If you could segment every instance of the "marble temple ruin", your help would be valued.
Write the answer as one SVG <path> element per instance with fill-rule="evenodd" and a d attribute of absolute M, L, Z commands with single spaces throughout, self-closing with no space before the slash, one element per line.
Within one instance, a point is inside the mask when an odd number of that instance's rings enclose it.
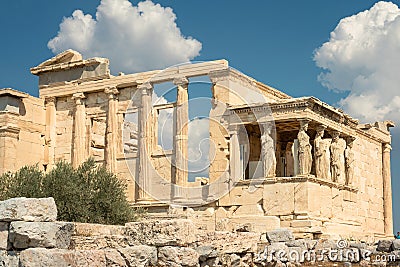
<path fill-rule="evenodd" d="M 289 228 L 298 236 L 313 237 L 337 235 L 356 238 L 393 236 L 392 201 L 390 165 L 391 139 L 389 128 L 395 125 L 390 121 L 363 124 L 343 112 L 313 97 L 295 98 L 253 79 L 230 67 L 226 60 L 220 60 L 182 65 L 160 70 L 114 76 L 110 74 L 108 58 L 83 59 L 78 52 L 68 50 L 31 69 L 31 73 L 39 77 L 39 98 L 10 88 L 0 89 L 0 173 L 16 170 L 25 165 L 36 164 L 44 171 L 50 170 L 58 160 L 65 160 L 77 166 L 92 156 L 99 164 L 103 164 L 127 184 L 127 197 L 133 205 L 147 208 L 150 215 L 157 217 L 189 216 L 201 230 L 233 230 L 244 225 L 254 231 L 279 228 Z M 209 117 L 209 158 L 208 176 L 188 180 L 189 98 L 188 88 L 195 77 L 208 77 L 211 106 Z M 166 150 L 158 144 L 158 120 L 162 110 L 171 109 L 172 148 Z M 154 103 L 154 86 L 169 82 L 175 89 L 175 101 Z"/>

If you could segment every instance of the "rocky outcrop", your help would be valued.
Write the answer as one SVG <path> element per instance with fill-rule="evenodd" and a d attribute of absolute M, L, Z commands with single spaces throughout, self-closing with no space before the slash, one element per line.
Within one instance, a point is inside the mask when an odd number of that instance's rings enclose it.
<path fill-rule="evenodd" d="M 4 221 L 0 221 L 0 267 L 78 267 L 82 266 L 111 267 L 225 267 L 232 266 L 243 267 L 280 266 L 284 267 L 303 266 L 400 266 L 400 240 L 384 239 L 372 244 L 345 240 L 313 239 L 295 239 L 288 229 L 278 229 L 261 233 L 240 229 L 233 232 L 221 231 L 209 232 L 197 229 L 190 219 L 157 220 L 145 220 L 120 226 L 47 221 L 57 213 L 55 206 L 49 204 L 44 214 L 37 214 L 38 209 L 32 208 L 30 213 L 26 207 L 42 200 L 32 199 L 22 199 L 20 208 L 18 198 L 0 203 L 3 210 L 10 210 L 10 202 L 18 215 L 16 221 L 11 220 L 12 214 L 3 217 Z M 44 202 L 51 203 L 51 199 L 46 198 Z M 36 221 L 43 217 L 46 221 Z M 29 220 L 23 222 L 22 218 Z"/>

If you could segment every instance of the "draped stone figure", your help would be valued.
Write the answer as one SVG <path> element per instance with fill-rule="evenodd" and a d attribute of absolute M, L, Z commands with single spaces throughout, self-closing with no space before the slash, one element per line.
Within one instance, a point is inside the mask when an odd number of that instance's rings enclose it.
<path fill-rule="evenodd" d="M 333 181 L 341 184 L 345 184 L 346 182 L 345 169 L 345 163 L 344 152 L 346 147 L 346 143 L 345 140 L 339 137 L 339 132 L 333 132 L 332 135 L 332 142 L 330 146 L 331 156 L 331 163 L 332 179 Z"/>
<path fill-rule="evenodd" d="M 271 136 L 271 131 L 268 127 L 264 127 L 264 130 L 261 137 L 261 153 L 263 162 L 263 166 L 264 176 L 267 177 L 275 177 L 276 171 L 276 158 L 274 142 L 273 138 Z"/>
<path fill-rule="evenodd" d="M 297 136 L 299 144 L 298 152 L 299 158 L 299 174 L 302 175 L 306 175 L 310 174 L 312 165 L 312 154 L 311 152 L 312 148 L 309 139 L 310 139 L 307 133 L 306 132 L 308 128 L 308 122 L 306 121 L 301 121 L 300 124 L 300 128 L 299 132 Z"/>
<path fill-rule="evenodd" d="M 315 163 L 316 177 L 331 180 L 330 163 L 330 149 L 329 149 L 331 141 L 328 139 L 323 139 L 324 132 L 326 128 L 326 126 L 321 125 L 321 126 L 317 128 L 317 132 L 316 136 L 314 140 L 314 149 Z"/>
<path fill-rule="evenodd" d="M 346 177 L 346 184 L 350 186 L 353 185 L 354 181 L 353 182 L 354 172 L 354 160 L 355 162 L 353 147 L 353 143 L 354 139 L 350 139 L 345 150 L 345 154 L 346 172 L 347 176 Z"/>

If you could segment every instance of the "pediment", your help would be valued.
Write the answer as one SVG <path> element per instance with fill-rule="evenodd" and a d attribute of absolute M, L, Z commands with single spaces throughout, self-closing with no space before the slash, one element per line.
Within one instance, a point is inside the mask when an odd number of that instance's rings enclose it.
<path fill-rule="evenodd" d="M 66 63 L 78 61 L 82 60 L 82 55 L 78 52 L 71 49 L 69 49 L 57 55 L 50 59 L 45 61 L 36 67 L 42 67 L 59 64 L 62 63 Z"/>

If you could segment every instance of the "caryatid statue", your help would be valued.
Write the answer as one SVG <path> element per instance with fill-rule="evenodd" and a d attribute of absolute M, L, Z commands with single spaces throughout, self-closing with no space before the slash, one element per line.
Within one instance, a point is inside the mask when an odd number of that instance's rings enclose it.
<path fill-rule="evenodd" d="M 310 142 L 310 138 L 306 132 L 308 129 L 308 120 L 303 120 L 301 121 L 300 122 L 300 129 L 298 134 L 297 137 L 299 144 L 298 150 L 299 164 L 299 174 L 302 175 L 309 175 L 311 171 L 312 163 L 312 154 L 311 152 L 312 148 Z"/>
<path fill-rule="evenodd" d="M 261 138 L 261 153 L 263 164 L 264 177 L 275 177 L 276 173 L 276 162 L 277 164 L 275 149 L 274 140 L 271 135 L 272 135 L 272 130 L 270 126 L 268 125 L 263 125 L 262 133 Z"/>
<path fill-rule="evenodd" d="M 345 140 L 339 137 L 340 133 L 338 131 L 334 131 L 333 133 L 332 131 L 332 142 L 330 146 L 331 156 L 331 165 L 332 177 L 333 181 L 341 184 L 345 184 L 346 182 L 345 169 L 345 163 L 344 152 L 346 147 L 346 143 Z"/>
<path fill-rule="evenodd" d="M 317 133 L 316 136 L 314 140 L 314 149 L 315 163 L 316 177 L 331 180 L 330 163 L 330 149 L 329 151 L 330 143 L 330 139 L 323 139 L 324 134 L 326 127 L 325 125 L 321 125 L 316 128 Z"/>
<path fill-rule="evenodd" d="M 354 137 L 349 137 L 351 138 L 348 138 L 347 146 L 345 150 L 345 159 L 346 175 L 347 173 L 346 180 L 346 184 L 350 186 L 353 185 L 354 181 L 353 176 L 354 178 L 354 162 L 355 160 L 353 148 L 353 144 L 355 139 Z"/>

